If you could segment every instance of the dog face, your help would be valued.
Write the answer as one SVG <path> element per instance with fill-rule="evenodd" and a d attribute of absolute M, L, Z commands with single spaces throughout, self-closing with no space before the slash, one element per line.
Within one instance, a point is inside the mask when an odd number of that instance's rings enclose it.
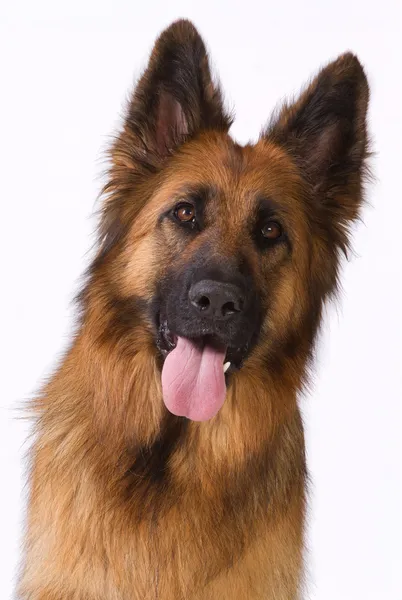
<path fill-rule="evenodd" d="M 130 103 L 124 127 L 111 152 L 111 177 L 107 187 L 101 227 L 102 244 L 91 273 L 102 289 L 105 302 L 102 309 L 108 336 L 126 340 L 126 348 L 137 346 L 140 338 L 152 347 L 159 360 L 165 404 L 171 412 L 197 420 L 211 419 L 221 407 L 232 376 L 241 376 L 243 365 L 252 364 L 264 369 L 277 368 L 291 354 L 307 358 L 318 325 L 323 301 L 336 289 L 339 251 L 347 250 L 349 224 L 358 216 L 367 139 L 365 124 L 368 90 L 365 75 L 357 59 L 348 53 L 323 69 L 294 105 L 284 106 L 254 145 L 240 146 L 227 135 L 232 121 L 223 108 L 220 90 L 212 81 L 204 45 L 192 24 L 180 20 L 162 33 L 153 50 L 147 70 L 139 82 Z"/>
<path fill-rule="evenodd" d="M 281 299 L 283 288 L 294 289 L 288 282 L 293 278 L 295 265 L 292 261 L 292 245 L 296 240 L 305 241 L 307 237 L 303 225 L 306 221 L 297 191 L 302 184 L 286 155 L 267 143 L 262 143 L 255 147 L 240 148 L 225 134 L 215 136 L 210 134 L 186 145 L 185 151 L 176 156 L 172 172 L 172 178 L 168 180 L 166 197 L 163 186 L 160 192 L 165 197 L 155 230 L 155 254 L 164 257 L 163 266 L 159 274 L 154 305 L 159 348 L 164 356 L 180 336 L 225 349 L 225 364 L 230 363 L 227 373 L 238 370 L 255 346 L 263 329 L 272 343 L 281 320 L 286 299 Z M 183 181 L 177 180 L 177 172 L 183 172 Z"/>

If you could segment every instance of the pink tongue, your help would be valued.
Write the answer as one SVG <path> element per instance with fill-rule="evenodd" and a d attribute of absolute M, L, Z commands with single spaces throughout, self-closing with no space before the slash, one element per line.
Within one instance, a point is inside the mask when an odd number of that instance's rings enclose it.
<path fill-rule="evenodd" d="M 223 366 L 225 351 L 216 350 L 210 346 L 200 348 L 188 339 L 179 337 L 176 348 L 167 355 L 162 372 L 162 385 L 164 402 L 169 411 L 178 416 L 184 416 L 195 421 L 205 421 L 212 418 L 217 413 L 224 403 L 226 392 L 226 387 Z"/>

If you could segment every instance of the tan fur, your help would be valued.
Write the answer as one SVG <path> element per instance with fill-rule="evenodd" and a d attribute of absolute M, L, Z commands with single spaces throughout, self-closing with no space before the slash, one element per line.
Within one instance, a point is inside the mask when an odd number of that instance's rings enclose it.
<path fill-rule="evenodd" d="M 227 135 L 231 120 L 223 111 L 219 89 L 212 84 L 204 45 L 192 25 L 184 21 L 173 24 L 157 41 L 147 69 L 136 88 L 124 126 L 111 151 L 111 174 L 105 191 L 98 252 L 80 299 L 83 317 L 65 359 L 32 406 L 36 419 L 23 569 L 18 591 L 20 600 L 298 600 L 303 586 L 303 537 L 306 497 L 306 472 L 303 429 L 296 396 L 303 389 L 324 301 L 336 290 L 340 251 L 346 251 L 349 224 L 358 214 L 367 138 L 364 124 L 369 89 L 357 58 L 347 54 L 323 70 L 294 106 L 285 107 L 256 145 L 239 146 Z M 208 246 L 209 259 L 225 263 L 240 255 L 247 264 L 264 312 L 257 342 L 240 370 L 232 375 L 224 406 L 212 420 L 198 424 L 169 414 L 162 400 L 161 365 L 150 309 L 160 282 L 170 274 L 182 274 Z M 194 187 L 206 186 L 210 195 L 202 231 L 190 237 L 173 220 L 160 218 Z M 262 250 L 250 232 L 259 199 L 275 199 L 277 218 L 284 222 L 291 241 Z M 188 82 L 174 76 L 180 60 L 190 74 Z M 165 473 L 151 466 L 166 451 Z M 177 87 L 162 78 L 168 70 Z M 346 88 L 334 105 L 332 96 Z"/>
<path fill-rule="evenodd" d="M 26 568 L 21 585 L 21 596 L 32 599 L 73 598 L 143 599 L 214 598 L 264 599 L 272 588 L 278 598 L 296 597 L 302 563 L 302 526 L 304 510 L 304 467 L 301 422 L 294 400 L 273 381 L 250 368 L 234 385 L 220 414 L 213 421 L 203 424 L 192 423 L 189 444 L 197 447 L 192 462 L 188 462 L 188 448 L 180 448 L 171 464 L 181 495 L 159 520 L 153 521 L 152 497 L 144 507 L 144 498 L 121 501 L 121 476 L 130 464 L 122 455 L 124 438 L 146 441 L 157 428 L 162 405 L 153 417 L 139 401 L 142 397 L 150 409 L 158 392 L 158 373 L 150 368 L 154 360 L 144 353 L 142 366 L 138 359 L 120 373 L 120 387 L 129 391 L 130 406 L 102 406 L 109 418 L 99 424 L 92 411 L 90 394 L 86 390 L 92 360 L 101 360 L 80 339 L 71 351 L 57 378 L 50 384 L 42 401 L 43 416 L 39 425 L 40 441 L 35 448 Z M 261 444 L 272 449 L 272 469 L 261 491 L 250 490 L 250 497 L 238 498 L 235 481 L 232 500 L 223 499 L 227 489 L 215 486 L 231 471 L 240 470 L 261 451 Z M 259 506 L 259 494 L 263 494 L 265 486 L 273 492 L 271 507 L 264 515 Z M 135 513 L 142 510 L 150 511 L 139 524 Z M 153 564 L 170 565 L 165 572 L 155 572 Z M 77 402 L 71 395 L 77 393 L 77 382 L 84 401 Z M 284 504 L 289 488 L 293 490 L 291 505 Z M 141 396 L 132 381 L 137 374 Z M 191 591 L 206 584 L 205 590 L 200 594 Z M 147 415 L 147 422 L 141 422 L 141 413 Z M 106 382 L 98 381 L 100 393 L 103 386 Z M 110 437 L 116 447 L 112 454 Z M 263 568 L 269 560 L 270 569 Z"/>

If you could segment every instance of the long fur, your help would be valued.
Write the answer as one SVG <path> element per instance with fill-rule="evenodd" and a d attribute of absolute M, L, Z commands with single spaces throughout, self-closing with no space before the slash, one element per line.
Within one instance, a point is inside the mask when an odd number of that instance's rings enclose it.
<path fill-rule="evenodd" d="M 339 253 L 347 247 L 349 224 L 358 217 L 367 152 L 366 114 L 369 88 L 357 58 L 348 53 L 326 67 L 293 105 L 286 105 L 265 130 L 256 146 L 239 147 L 228 135 L 231 119 L 223 108 L 221 90 L 212 82 L 204 43 L 190 22 L 178 21 L 160 36 L 131 100 L 124 125 L 111 150 L 111 172 L 105 191 L 97 254 L 80 297 L 82 315 L 78 331 L 60 367 L 36 399 L 36 441 L 33 448 L 29 508 L 23 570 L 18 592 L 21 600 L 296 600 L 303 585 L 303 538 L 307 477 L 302 423 L 296 397 L 304 385 L 324 302 L 337 289 Z M 216 218 L 221 234 L 210 240 L 217 252 L 230 257 L 241 251 L 250 265 L 266 310 L 257 345 L 229 387 L 224 406 L 215 418 L 205 423 L 190 422 L 168 413 L 163 403 L 160 379 L 161 358 L 156 349 L 152 305 L 158 284 L 173 271 L 181 272 L 199 249 L 198 242 L 185 240 L 167 224 L 157 225 L 159 212 L 166 209 L 172 193 L 186 182 L 190 174 L 198 184 L 214 184 L 221 192 L 223 209 Z M 249 194 L 257 188 L 267 193 L 278 188 L 293 234 L 293 244 L 261 259 L 241 228 L 251 213 Z"/>

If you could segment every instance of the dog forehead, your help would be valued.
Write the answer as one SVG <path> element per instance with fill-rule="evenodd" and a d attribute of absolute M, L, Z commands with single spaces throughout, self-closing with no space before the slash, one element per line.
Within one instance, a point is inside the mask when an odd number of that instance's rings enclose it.
<path fill-rule="evenodd" d="M 300 195 L 301 181 L 299 172 L 285 151 L 272 143 L 262 140 L 253 145 L 242 146 L 233 141 L 228 135 L 204 134 L 184 145 L 166 173 L 167 178 L 165 192 L 174 195 L 178 189 L 194 189 L 201 188 L 217 201 L 236 209 L 239 215 L 254 209 L 257 199 L 270 198 L 279 203 L 289 203 Z"/>

